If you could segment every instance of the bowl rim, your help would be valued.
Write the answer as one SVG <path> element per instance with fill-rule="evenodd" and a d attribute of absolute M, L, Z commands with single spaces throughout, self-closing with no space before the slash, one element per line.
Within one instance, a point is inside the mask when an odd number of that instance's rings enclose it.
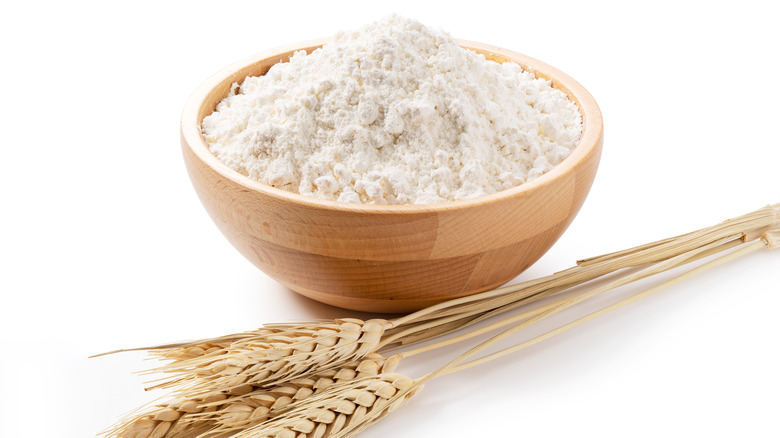
<path fill-rule="evenodd" d="M 279 62 L 286 61 L 284 56 L 300 50 L 312 51 L 330 41 L 332 37 L 328 37 L 294 43 L 263 51 L 236 62 L 214 74 L 196 88 L 185 104 L 181 118 L 181 140 L 207 166 L 222 176 L 243 187 L 280 201 L 327 210 L 369 214 L 418 213 L 430 213 L 475 207 L 502 201 L 534 191 L 572 171 L 602 144 L 603 132 L 603 119 L 596 101 L 586 89 L 571 77 L 559 70 L 534 58 L 507 49 L 478 42 L 457 39 L 461 47 L 483 54 L 488 59 L 498 58 L 512 61 L 539 77 L 549 80 L 577 104 L 581 112 L 583 123 L 583 131 L 579 143 L 568 157 L 538 178 L 515 187 L 489 194 L 466 199 L 428 204 L 357 204 L 311 197 L 273 187 L 252 179 L 230 168 L 211 153 L 205 140 L 201 134 L 202 110 L 206 100 L 215 88 L 222 86 L 227 82 L 241 82 L 246 76 L 236 77 L 237 73 L 251 65 L 279 57 Z"/>

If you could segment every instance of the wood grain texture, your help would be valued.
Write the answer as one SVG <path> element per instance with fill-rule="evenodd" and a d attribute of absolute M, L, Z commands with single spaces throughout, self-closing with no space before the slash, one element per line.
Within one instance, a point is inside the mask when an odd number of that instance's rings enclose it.
<path fill-rule="evenodd" d="M 287 61 L 296 50 L 312 51 L 327 41 L 323 39 L 282 47 L 259 54 L 228 67 L 205 82 L 194 92 L 183 110 L 181 132 L 184 160 L 195 190 L 212 219 L 227 238 L 246 258 L 270 276 L 291 289 L 321 302 L 350 309 L 375 312 L 407 312 L 448 299 L 487 290 L 509 281 L 541 257 L 564 232 L 582 206 L 596 174 L 603 141 L 603 125 L 600 110 L 591 95 L 575 81 L 560 71 L 532 58 L 504 49 L 474 42 L 460 41 L 461 45 L 498 62 L 512 61 L 549 80 L 580 106 L 585 127 L 580 144 L 566 160 L 541 177 L 519 187 L 474 199 L 436 204 L 387 206 L 347 204 L 307 197 L 261 184 L 231 170 L 210 153 L 200 133 L 200 123 L 227 94 L 231 84 L 251 75 L 263 75 L 274 63 Z"/>

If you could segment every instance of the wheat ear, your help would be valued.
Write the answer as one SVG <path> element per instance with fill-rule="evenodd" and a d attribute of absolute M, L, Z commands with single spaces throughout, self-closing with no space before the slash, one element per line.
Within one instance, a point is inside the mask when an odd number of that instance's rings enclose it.
<path fill-rule="evenodd" d="M 174 376 L 158 384 L 152 388 L 173 388 L 184 394 L 206 393 L 216 391 L 238 394 L 249 392 L 252 387 L 272 385 L 302 377 L 310 373 L 337 367 L 351 361 L 358 360 L 375 351 L 389 322 L 379 319 L 364 321 L 356 319 L 340 319 L 330 323 L 292 327 L 273 334 L 241 339 L 231 343 L 229 347 L 201 356 L 176 361 L 151 371 L 170 373 Z"/>
<path fill-rule="evenodd" d="M 361 360 L 349 363 L 337 369 L 325 371 L 277 385 L 256 390 L 241 396 L 228 399 L 219 409 L 204 415 L 206 419 L 213 418 L 217 426 L 215 430 L 222 432 L 229 432 L 251 427 L 277 415 L 293 403 L 298 403 L 309 398 L 334 385 L 342 384 L 358 379 L 363 379 L 376 376 L 380 374 L 393 372 L 399 363 L 400 356 L 393 356 L 388 358 L 372 353 Z"/>
<path fill-rule="evenodd" d="M 352 437 L 404 404 L 422 387 L 422 380 L 416 381 L 398 373 L 384 373 L 379 375 L 332 386 L 320 394 L 295 404 L 286 412 L 256 426 L 244 430 L 233 436 L 237 438 L 256 438 L 265 437 L 288 438 L 343 438 Z"/>
<path fill-rule="evenodd" d="M 135 411 L 129 413 L 115 425 L 100 434 L 108 438 L 174 438 L 200 430 L 207 430 L 214 425 L 210 423 L 196 421 L 193 415 L 216 409 L 210 405 L 224 400 L 229 396 L 223 393 L 216 392 L 208 395 L 188 399 L 184 398 L 158 404 L 141 412 Z"/>
<path fill-rule="evenodd" d="M 223 433 L 251 427 L 273 417 L 293 403 L 302 401 L 334 385 L 394 371 L 400 359 L 398 355 L 387 358 L 377 354 L 370 354 L 361 360 L 348 363 L 339 368 L 321 372 L 288 382 L 263 388 L 255 388 L 250 392 L 240 395 L 233 395 L 219 392 L 158 404 L 142 413 L 130 413 L 120 422 L 104 433 L 109 438 L 127 437 L 140 438 L 172 438 L 196 431 L 207 433 L 217 431 Z"/>

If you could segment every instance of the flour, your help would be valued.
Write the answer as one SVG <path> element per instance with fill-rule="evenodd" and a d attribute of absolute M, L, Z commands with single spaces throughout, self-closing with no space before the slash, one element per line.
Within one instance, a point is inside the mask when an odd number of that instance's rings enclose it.
<path fill-rule="evenodd" d="M 340 33 L 326 46 L 309 54 L 298 52 L 286 63 L 275 64 L 264 76 L 246 78 L 241 85 L 234 84 L 230 93 L 202 123 L 202 132 L 213 154 L 233 170 L 268 185 L 309 196 L 345 202 L 381 204 L 424 204 L 471 198 L 515 187 L 542 175 L 568 156 L 577 144 L 582 132 L 581 116 L 575 104 L 546 80 L 536 78 L 513 63 L 498 64 L 461 48 L 449 34 L 428 28 L 413 20 L 392 16 L 352 33 Z"/>

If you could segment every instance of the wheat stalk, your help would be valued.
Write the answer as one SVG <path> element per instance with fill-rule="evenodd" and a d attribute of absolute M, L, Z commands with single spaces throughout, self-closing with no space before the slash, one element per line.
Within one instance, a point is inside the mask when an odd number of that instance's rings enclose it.
<path fill-rule="evenodd" d="M 635 247 L 630 249 L 578 261 L 577 266 L 548 276 L 449 301 L 423 309 L 417 312 L 392 320 L 392 328 L 387 330 L 380 348 L 390 345 L 404 346 L 430 339 L 473 324 L 493 316 L 531 303 L 615 272 L 665 260 L 731 236 L 732 242 L 680 263 L 684 264 L 756 239 L 780 224 L 780 204 L 774 204 L 697 231 Z"/>
<path fill-rule="evenodd" d="M 383 374 L 334 386 L 316 396 L 290 405 L 289 410 L 265 422 L 236 434 L 235 438 L 258 438 L 265 437 L 288 438 L 340 438 L 351 437 L 378 421 L 406 402 L 431 379 L 467 369 L 529 347 L 598 317 L 656 293 L 702 272 L 763 248 L 777 248 L 780 244 L 780 229 L 764 232 L 759 241 L 750 243 L 732 252 L 709 261 L 684 273 L 538 336 L 509 348 L 469 361 L 473 357 L 491 346 L 562 308 L 581 302 L 610 288 L 599 286 L 588 293 L 571 297 L 554 304 L 551 308 L 528 320 L 509 328 L 465 352 L 437 370 L 414 380 L 400 374 Z M 685 259 L 706 253 L 709 249 L 698 248 L 695 254 L 681 254 L 676 258 Z M 669 259 L 647 269 L 660 269 L 665 265 L 675 265 L 679 260 Z M 615 282 L 627 284 L 625 280 Z M 714 241 L 709 248 L 718 244 Z"/>
<path fill-rule="evenodd" d="M 721 239 L 668 259 L 653 263 L 635 272 L 627 274 L 601 285 L 572 295 L 543 306 L 537 307 L 481 328 L 470 331 L 460 336 L 444 340 L 412 350 L 401 353 L 401 357 L 408 357 L 457 343 L 495 330 L 508 325 L 517 324 L 514 330 L 518 330 L 561 312 L 583 301 L 636 281 L 676 268 L 702 256 L 727 249 L 732 247 L 734 236 L 728 236 Z"/>
<path fill-rule="evenodd" d="M 725 255 L 720 256 L 701 265 L 691 269 L 673 278 L 641 291 L 619 301 L 529 340 L 513 346 L 472 361 L 463 363 L 467 359 L 528 326 L 525 322 L 511 327 L 473 348 L 437 371 L 435 375 L 444 375 L 463 370 L 529 347 L 598 317 L 628 305 L 688 279 L 696 275 L 748 254 L 764 248 L 774 249 L 780 246 L 780 228 L 766 232 L 755 241 Z M 556 313 L 559 309 L 584 300 L 582 295 L 563 300 L 551 309 L 546 311 L 536 317 L 538 321 L 551 314 Z M 586 299 L 602 292 L 598 288 L 583 295 L 589 295 Z"/>
<path fill-rule="evenodd" d="M 156 346 L 151 353 L 172 362 L 156 370 L 174 374 L 154 387 L 171 387 L 186 400 L 202 400 L 220 393 L 224 399 L 196 403 L 202 410 L 198 412 L 186 412 L 181 406 L 192 410 L 191 403 L 160 407 L 126 428 L 129 434 L 116 436 L 161 437 L 181 426 L 209 424 L 213 419 L 219 430 L 226 431 L 249 426 L 264 418 L 263 410 L 254 412 L 269 393 L 267 389 L 287 383 L 286 391 L 302 390 L 301 382 L 310 383 L 311 377 L 364 358 L 373 353 L 430 339 L 552 295 L 569 293 L 571 288 L 618 271 L 624 272 L 618 278 L 586 291 L 578 291 L 553 303 L 533 309 L 454 338 L 402 353 L 399 358 L 419 354 L 513 324 L 505 333 L 513 333 L 589 298 L 615 288 L 722 252 L 760 238 L 761 242 L 749 247 L 777 246 L 780 223 L 780 205 L 773 205 L 702 230 L 622 251 L 580 261 L 577 266 L 546 277 L 451 301 L 393 320 L 376 319 L 372 320 L 341 319 L 326 323 L 267 326 L 255 331 L 199 341 Z M 479 362 L 461 363 L 476 352 L 472 351 L 426 378 L 459 370 Z M 302 403 L 314 403 L 323 397 L 300 397 Z M 315 430 L 333 430 L 319 424 Z M 293 401 L 285 399 L 280 408 Z"/>

